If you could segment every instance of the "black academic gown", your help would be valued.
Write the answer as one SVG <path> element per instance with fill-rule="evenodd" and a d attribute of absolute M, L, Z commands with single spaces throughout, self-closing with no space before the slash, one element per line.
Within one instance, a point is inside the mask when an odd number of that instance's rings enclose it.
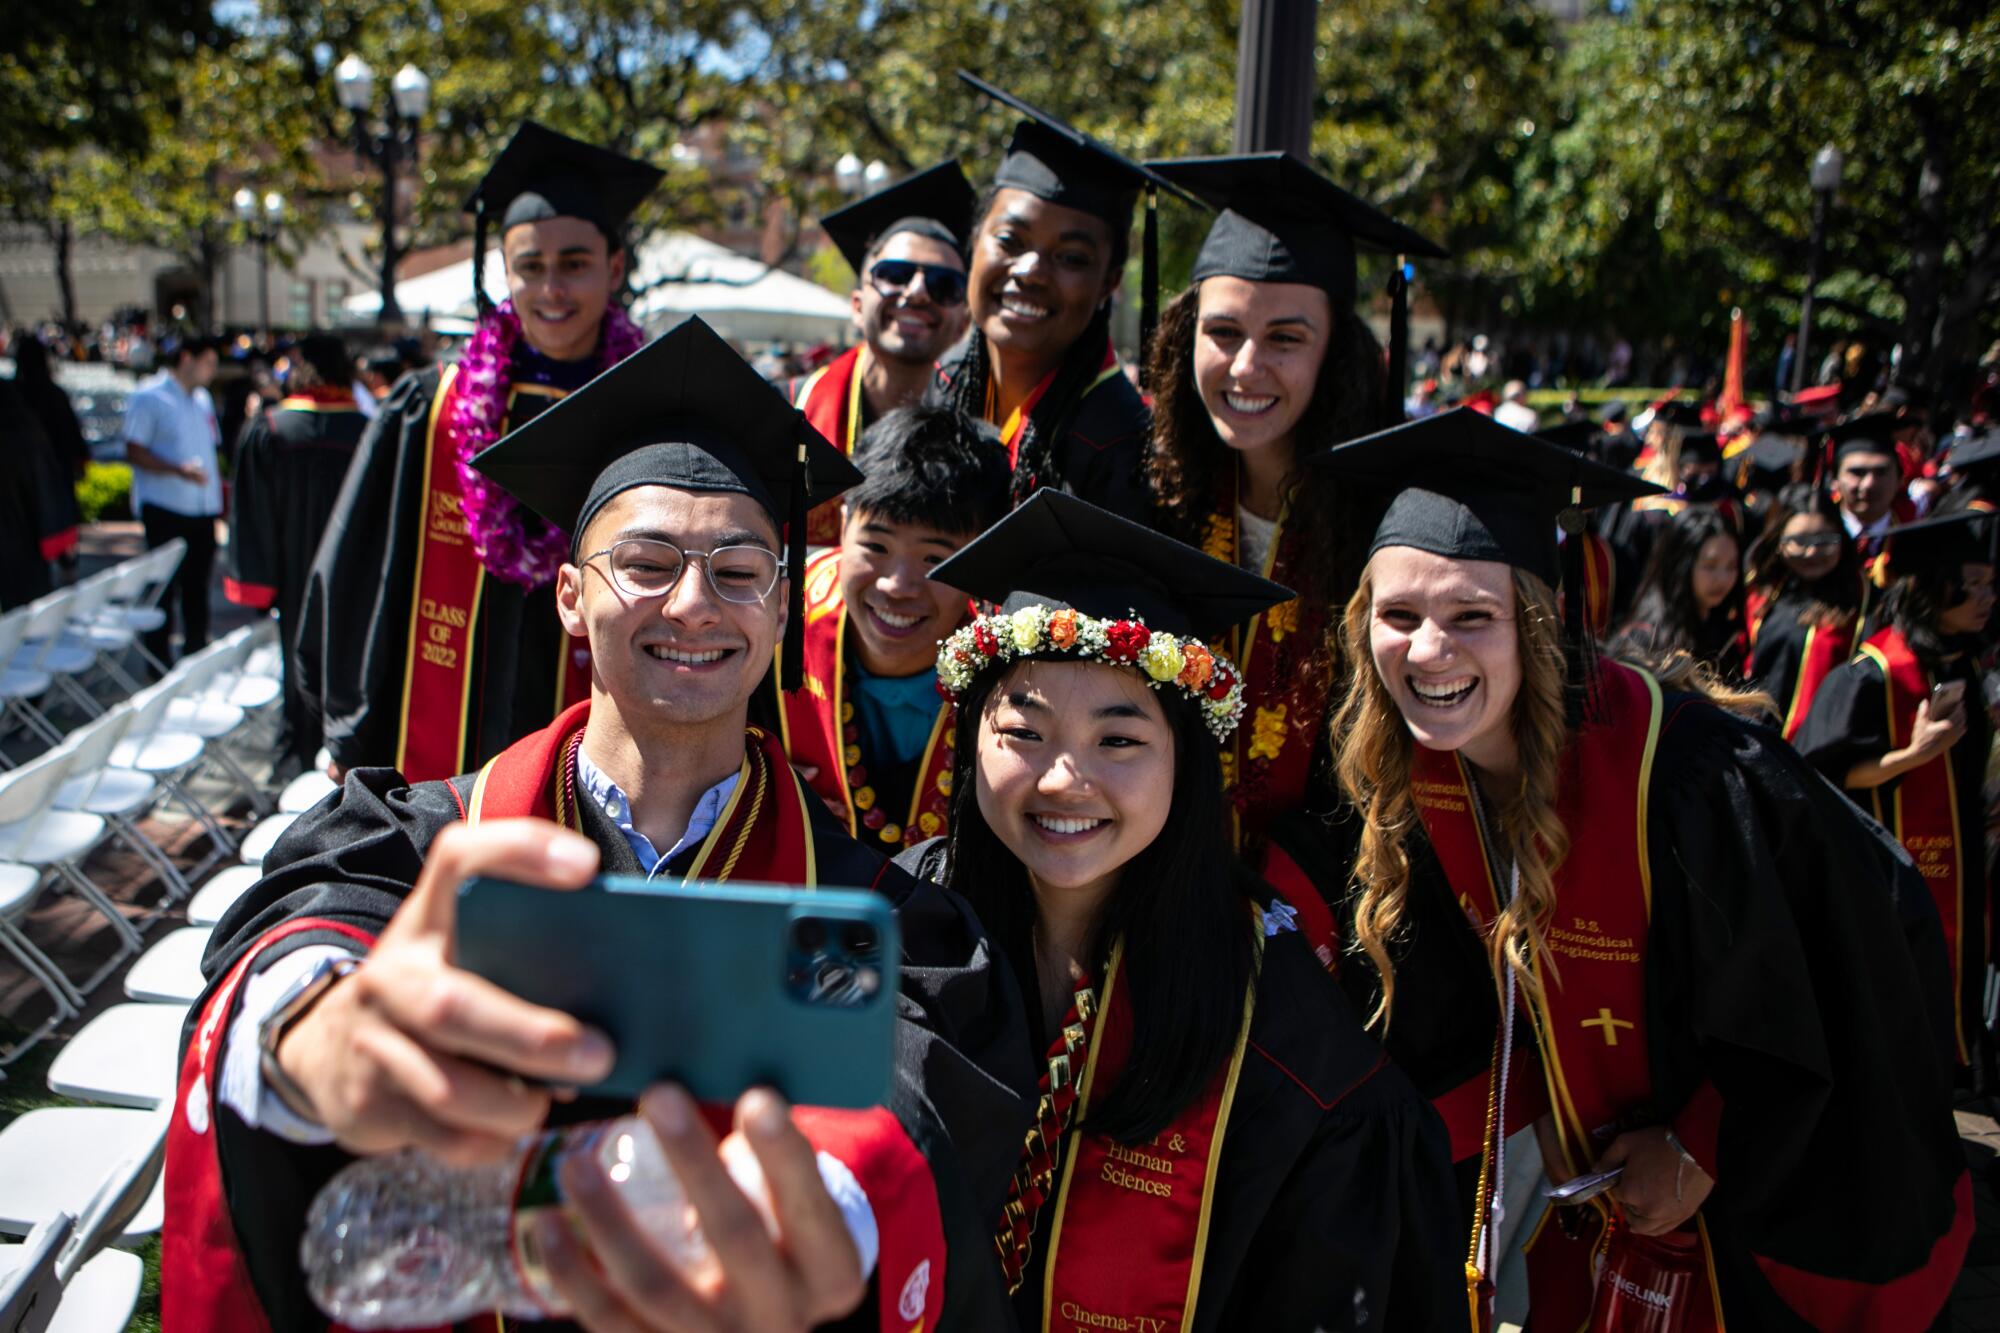
<path fill-rule="evenodd" d="M 435 366 L 407 375 L 398 383 L 365 430 L 317 551 L 303 602 L 297 640 L 301 687 L 321 710 L 325 745 L 342 768 L 396 765 L 422 512 L 426 487 L 426 445 L 441 374 Z M 491 575 L 483 579 L 473 628 L 467 743 L 462 766 L 474 769 L 519 737 L 545 725 L 559 710 L 558 667 L 567 641 L 556 614 L 553 584 L 532 591 Z M 517 428 L 555 399 L 527 394 L 516 397 L 506 427 Z"/>
<path fill-rule="evenodd" d="M 1050 442 L 1054 476 L 1034 478 L 1034 485 L 1054 487 L 1139 523 L 1152 524 L 1152 504 L 1141 472 L 1145 446 L 1151 427 L 1151 413 L 1144 399 L 1120 370 L 1097 382 L 1075 402 L 1055 402 L 1045 396 L 1028 415 L 1026 430 Z M 972 344 L 968 337 L 941 360 L 933 398 L 941 398 L 957 374 Z"/>
<path fill-rule="evenodd" d="M 1964 681 L 1967 731 L 1949 752 L 1957 799 L 1961 882 L 1963 886 L 1957 1012 L 1967 1017 L 1966 1040 L 1975 1043 L 1976 1016 L 1982 1015 L 1990 909 L 1986 869 L 1984 781 L 1992 734 L 1975 660 L 1968 651 L 1943 667 L 1938 683 Z M 1885 681 L 1876 662 L 1859 655 L 1827 675 L 1795 740 L 1800 754 L 1838 788 L 1856 762 L 1885 755 L 1890 749 Z M 1897 778 L 1875 790 L 1886 812 L 1901 780 Z M 1870 791 L 1848 793 L 1863 810 L 1870 808 Z M 1948 970 L 1938 981 L 1948 995 L 1950 987 Z"/>
<path fill-rule="evenodd" d="M 25 400 L 6 382 L 0 382 L 0 612 L 25 605 L 52 589 L 48 562 L 42 550 L 45 508 L 41 427 Z"/>
<path fill-rule="evenodd" d="M 300 686 L 296 638 L 312 563 L 368 420 L 348 400 L 346 404 L 288 399 L 247 423 L 239 442 L 233 490 L 228 574 L 224 590 L 233 602 L 258 608 L 275 608 L 280 622 L 288 753 L 308 761 L 320 744 L 320 724 L 316 704 Z"/>
<path fill-rule="evenodd" d="M 871 887 L 895 904 L 903 942 L 895 1085 L 889 1107 L 931 1165 L 949 1253 L 941 1328 L 979 1328 L 969 1313 L 992 1306 L 998 1279 L 992 1265 L 959 1260 L 992 1254 L 989 1219 L 999 1215 L 1022 1135 L 1032 1118 L 1034 1081 L 1019 993 L 964 902 L 933 884 L 918 881 L 848 837 L 816 801 L 809 801 L 819 882 L 830 886 Z M 476 775 L 406 786 L 392 769 L 360 769 L 281 837 L 265 864 L 266 874 L 218 923 L 202 967 L 212 990 L 246 949 L 287 921 L 304 918 L 341 923 L 378 935 L 416 882 L 430 844 L 470 800 Z M 311 1198 L 352 1157 L 336 1147 L 305 1148 L 245 1125 L 220 1103 L 212 1115 L 231 1222 L 261 1302 L 273 1329 L 310 1330 L 328 1326 L 307 1293 L 298 1267 L 298 1242 Z M 642 873 L 630 844 L 593 802 L 580 801 L 583 830 L 599 848 L 605 874 Z M 581 1123 L 626 1114 L 631 1103 L 584 1098 L 552 1108 L 550 1124 Z M 261 967 L 306 944 L 352 944 L 332 931 L 305 929 L 270 946 L 258 959 Z M 834 1328 L 876 1329 L 878 1299 L 896 1301 L 896 1292 L 876 1293 L 873 1282 L 864 1306 Z M 690 847 L 660 874 L 685 873 L 698 851 Z M 190 1012 L 199 1017 L 210 1001 L 206 992 Z M 563 1330 L 564 1323 L 538 1323 L 535 1329 Z"/>
<path fill-rule="evenodd" d="M 1809 1328 L 1761 1276 L 1758 1254 L 1819 1276 L 1881 1284 L 1919 1268 L 1950 1231 L 1963 1158 L 1950 1110 L 1950 1020 L 1941 1003 L 1946 965 L 1938 921 L 1923 880 L 1887 832 L 1852 807 L 1770 731 L 1684 696 L 1666 696 L 1646 828 L 1653 901 L 1646 965 L 1649 1055 L 1659 1123 L 1669 1121 L 1706 1079 L 1721 1093 L 1716 1186 L 1701 1214 L 1712 1237 L 1728 1326 L 1801 1333 Z M 1498 1005 L 1483 943 L 1454 899 L 1423 880 L 1431 854 L 1420 831 L 1412 837 L 1413 893 L 1406 928 L 1391 950 L 1398 981 L 1386 1046 L 1426 1093 L 1455 1088 L 1492 1056 Z M 1363 954 L 1341 958 L 1342 985 L 1371 1013 L 1380 984 Z M 1532 1024 L 1520 1023 L 1516 1041 L 1532 1041 Z"/>
<path fill-rule="evenodd" d="M 1296 931 L 1284 931 L 1266 939 L 1249 1039 L 1224 1137 L 1194 1319 L 1187 1333 L 1233 1330 L 1421 1330 L 1458 1328 L 1465 1317 L 1462 1271 L 1464 1236 L 1443 1128 L 1427 1101 L 1372 1040 Z M 1012 1300 L 1013 1328 L 1039 1330 L 1052 1205 L 1039 1216 L 1028 1267 Z M 900 854 L 897 864 L 930 880 L 945 869 L 944 839 L 932 839 Z M 1031 1004 L 1030 1025 L 1038 1052 L 1052 1040 Z M 998 1310 L 965 1327 L 994 1331 L 1010 1326 Z M 988 1222 L 987 1256 L 1001 1216 L 997 1211 Z"/>

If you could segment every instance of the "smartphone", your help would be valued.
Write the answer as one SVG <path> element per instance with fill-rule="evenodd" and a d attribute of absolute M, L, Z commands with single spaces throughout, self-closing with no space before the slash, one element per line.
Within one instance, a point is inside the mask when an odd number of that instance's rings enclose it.
<path fill-rule="evenodd" d="M 679 1081 L 699 1100 L 726 1104 L 753 1086 L 771 1086 L 796 1104 L 865 1109 L 886 1100 L 891 1083 L 900 947 L 894 912 L 885 900 L 869 892 L 816 890 L 795 886 L 705 882 L 677 883 L 614 875 L 575 891 L 554 891 L 481 876 L 460 887 L 455 935 L 458 965 L 533 1003 L 561 1010 L 605 1030 L 617 1047 L 614 1069 L 590 1094 L 629 1098 L 657 1080 Z"/>
<path fill-rule="evenodd" d="M 1561 1185 L 1544 1186 L 1543 1193 L 1551 1202 L 1561 1205 L 1575 1205 L 1596 1197 L 1611 1189 L 1621 1177 L 1624 1169 L 1621 1165 L 1606 1171 L 1577 1175 Z"/>
<path fill-rule="evenodd" d="M 1939 683 L 1934 687 L 1932 697 L 1932 711 L 1934 715 L 1948 714 L 1956 710 L 1962 702 L 1965 694 L 1965 682 L 1961 680 L 1953 680 Z"/>

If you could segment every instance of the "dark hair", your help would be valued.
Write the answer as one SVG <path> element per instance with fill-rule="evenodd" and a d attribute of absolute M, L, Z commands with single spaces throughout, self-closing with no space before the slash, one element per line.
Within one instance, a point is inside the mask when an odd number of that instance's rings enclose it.
<path fill-rule="evenodd" d="M 984 531 L 1007 512 L 1009 468 L 996 431 L 988 424 L 947 406 L 919 405 L 892 410 L 865 430 L 854 448 L 853 463 L 864 473 L 864 481 L 843 497 L 850 511 L 864 512 L 898 523 L 920 524 L 953 533 L 972 534 Z"/>
<path fill-rule="evenodd" d="M 1245 902 L 1254 883 L 1230 850 L 1218 749 L 1198 707 L 1174 689 L 1155 690 L 1175 740 L 1175 766 L 1171 809 L 1159 837 L 1124 866 L 1100 924 L 1093 978 L 1101 987 L 1112 941 L 1124 938 L 1124 986 L 1132 999 L 1132 1045 L 1125 1071 L 1109 1096 L 1090 1110 L 1089 1129 L 1129 1145 L 1152 1137 L 1197 1097 L 1234 1046 L 1254 962 Z M 958 701 L 945 885 L 964 896 L 1025 978 L 1032 980 L 1034 901 L 1023 867 L 986 822 L 978 806 L 976 773 L 980 725 L 989 698 L 1009 667 L 998 664 L 984 669 Z"/>
<path fill-rule="evenodd" d="M 178 368 L 184 361 L 198 358 L 205 353 L 216 352 L 219 356 L 219 346 L 213 339 L 195 335 L 167 339 L 160 348 L 160 363 L 170 368 Z"/>
<path fill-rule="evenodd" d="M 865 280 L 868 268 L 892 239 L 897 236 L 911 235 L 943 244 L 958 256 L 962 264 L 967 264 L 968 240 L 955 235 L 947 225 L 933 219 L 919 218 L 894 221 L 870 240 L 864 252 L 860 268 L 856 275 L 857 282 Z"/>
<path fill-rule="evenodd" d="M 302 338 L 293 350 L 296 357 L 310 368 L 321 384 L 343 388 L 348 387 L 354 378 L 354 366 L 345 346 L 338 337 L 328 334 L 311 334 Z"/>
<path fill-rule="evenodd" d="M 1051 422 L 1064 423 L 1098 378 L 1110 339 L 1110 301 L 1105 302 L 1064 354 L 1049 387 L 1036 407 Z M 983 419 L 990 372 L 990 357 L 984 336 L 976 325 L 945 395 L 946 403 L 969 416 Z M 1017 504 L 1026 500 L 1034 489 L 1054 479 L 1053 453 L 1054 439 L 1060 428 L 1044 432 L 1030 419 L 1023 429 L 1013 472 L 1010 498 Z M 977 241 L 1003 187 L 998 185 L 988 188 L 974 212 L 968 244 L 968 255 L 977 253 Z M 1106 225 L 1111 234 L 1107 275 L 1121 272 L 1129 253 L 1129 225 L 1123 229 Z M 968 258 L 968 278 L 973 260 Z"/>
<path fill-rule="evenodd" d="M 1826 487 L 1809 482 L 1794 482 L 1780 489 L 1763 522 L 1762 532 L 1747 554 L 1745 583 L 1773 603 L 1789 592 L 1805 600 L 1801 624 L 1829 626 L 1849 619 L 1858 608 L 1862 575 L 1858 548 L 1847 531 L 1837 502 Z M 1814 514 L 1830 524 L 1840 543 L 1840 560 L 1831 572 L 1811 585 L 1804 584 L 1784 560 L 1781 548 L 1783 531 L 1792 519 L 1803 514 Z"/>
<path fill-rule="evenodd" d="M 1705 617 L 1697 612 L 1690 585 L 1703 546 L 1713 537 L 1726 536 L 1741 549 L 1741 539 L 1730 519 L 1708 505 L 1689 505 L 1658 532 L 1628 618 L 1618 638 L 1658 660 L 1677 652 L 1686 652 L 1713 666 L 1716 652 L 1743 624 L 1745 598 L 1743 580 L 1739 577 L 1725 601 Z M 1727 669 L 1732 676 L 1741 671 L 1741 662 Z"/>
<path fill-rule="evenodd" d="M 23 333 L 11 345 L 10 351 L 16 366 L 15 383 L 23 387 L 53 384 L 53 376 L 47 347 L 32 333 Z"/>
<path fill-rule="evenodd" d="M 1980 561 L 1967 561 L 1940 569 L 1931 567 L 1899 578 L 1890 585 L 1882 605 L 1882 616 L 1902 635 L 1928 676 L 1937 679 L 1946 657 L 1952 651 L 1938 622 L 1944 613 L 1964 601 L 1967 595 L 1961 564 Z"/>

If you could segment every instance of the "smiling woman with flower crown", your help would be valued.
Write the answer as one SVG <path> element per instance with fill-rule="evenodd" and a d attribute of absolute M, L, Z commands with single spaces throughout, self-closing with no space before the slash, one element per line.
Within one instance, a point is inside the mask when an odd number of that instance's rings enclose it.
<path fill-rule="evenodd" d="M 1463 1321 L 1463 1302 L 1454 1296 L 1459 1228 L 1443 1128 L 1418 1091 L 1386 1060 L 1291 924 L 1291 914 L 1229 851 L 1217 753 L 1244 713 L 1241 674 L 1204 639 L 1289 595 L 1285 589 L 1071 497 L 1044 491 L 935 570 L 933 577 L 998 605 L 940 645 L 937 677 L 959 709 L 950 834 L 906 851 L 899 863 L 966 895 L 1007 955 L 1028 1002 L 1029 1025 L 1046 1064 L 1036 1122 L 991 1235 L 1018 1327 L 1430 1329 Z M 1007 1326 L 998 1311 L 979 1328 Z"/>

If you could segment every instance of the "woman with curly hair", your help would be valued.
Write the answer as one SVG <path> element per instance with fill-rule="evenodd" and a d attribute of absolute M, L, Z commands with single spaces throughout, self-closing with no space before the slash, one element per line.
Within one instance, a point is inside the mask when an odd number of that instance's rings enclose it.
<path fill-rule="evenodd" d="M 1223 756 L 1239 844 L 1254 855 L 1273 819 L 1295 809 L 1323 817 L 1334 807 L 1331 774 L 1323 749 L 1328 701 L 1339 671 L 1326 628 L 1358 576 L 1362 508 L 1338 479 L 1304 468 L 1305 459 L 1387 424 L 1382 349 L 1355 310 L 1357 245 L 1399 253 L 1441 256 L 1437 247 L 1331 183 L 1296 157 L 1271 154 L 1153 162 L 1154 169 L 1222 209 L 1195 261 L 1192 285 L 1169 304 L 1153 348 L 1150 381 L 1156 392 L 1155 421 L 1146 454 L 1146 476 L 1162 529 L 1222 560 L 1292 586 L 1298 596 L 1232 629 L 1226 645 L 1247 672 L 1247 722 Z"/>
<path fill-rule="evenodd" d="M 1356 1011 L 1323 973 L 1282 903 L 1233 856 L 1224 819 L 1217 751 L 1243 714 L 1242 680 L 1226 656 L 1207 647 L 1216 632 L 1288 590 L 1068 496 L 1045 490 L 937 568 L 931 577 L 998 606 L 941 645 L 937 678 L 958 706 L 949 833 L 906 851 L 898 863 L 966 897 L 1018 977 L 1037 1053 L 1047 1052 L 1038 1108 L 1003 1208 L 988 1224 L 1008 1305 L 975 1325 L 985 1330 L 1062 1328 L 1439 1330 L 1462 1327 L 1464 1307 L 1454 1293 L 1460 1225 L 1442 1130 L 1426 1101 L 1365 1033 Z"/>
<path fill-rule="evenodd" d="M 1163 182 L 1147 169 L 1033 106 L 961 71 L 961 77 L 984 94 L 1023 114 L 992 184 L 975 209 L 967 280 L 972 335 L 939 363 L 937 396 L 948 406 L 997 427 L 1007 450 L 1016 505 L 1043 486 L 1070 493 L 1138 521 L 1147 515 L 1138 464 L 1151 418 L 1144 400 L 1123 372 L 1110 339 L 1111 308 L 1127 259 L 1133 214 L 1141 188 Z"/>
<path fill-rule="evenodd" d="M 1323 465 L 1359 479 L 1413 478 L 1386 509 L 1340 631 L 1356 662 L 1336 722 L 1341 784 L 1363 821 L 1350 949 L 1380 980 L 1372 1018 L 1394 1036 L 1428 976 L 1410 960 L 1484 955 L 1488 993 L 1498 996 L 1468 1280 L 1476 1307 L 1489 1288 L 1512 1130 L 1534 1123 L 1557 1200 L 1526 1244 L 1530 1303 L 1537 1327 L 1805 1330 L 1928 1328 L 1945 1304 L 1972 1232 L 1970 1189 L 1950 1112 L 1945 1037 L 1925 981 L 1939 963 L 1935 927 L 1923 908 L 1909 862 L 1771 733 L 1735 712 L 1756 700 L 1721 689 L 1683 657 L 1658 673 L 1596 654 L 1556 550 L 1557 521 L 1581 524 L 1575 509 L 1633 496 L 1634 480 L 1461 410 L 1337 448 Z M 1448 903 L 1419 904 L 1432 887 L 1411 875 L 1420 836 L 1449 879 Z"/>
<path fill-rule="evenodd" d="M 1783 486 L 1748 557 L 1745 613 L 1751 653 L 1750 678 L 1780 709 L 1780 729 L 1787 741 L 1795 738 L 1826 675 L 1846 661 L 1852 651 L 1858 619 L 1861 575 L 1858 551 L 1841 522 L 1838 504 L 1826 489 L 1809 481 Z"/>
<path fill-rule="evenodd" d="M 1962 1075 L 1984 1089 L 1995 1076 L 1981 1002 L 1989 958 L 1984 786 L 1992 733 L 1977 660 L 1995 601 L 1995 559 L 1988 540 L 1992 517 L 1977 510 L 1890 528 L 1886 556 L 1890 585 L 1881 607 L 1883 626 L 1865 639 L 1852 659 L 1828 674 L 1797 737 L 1800 753 L 1896 835 L 1922 872 L 1943 924 L 1951 965 L 1952 1040 Z"/>

